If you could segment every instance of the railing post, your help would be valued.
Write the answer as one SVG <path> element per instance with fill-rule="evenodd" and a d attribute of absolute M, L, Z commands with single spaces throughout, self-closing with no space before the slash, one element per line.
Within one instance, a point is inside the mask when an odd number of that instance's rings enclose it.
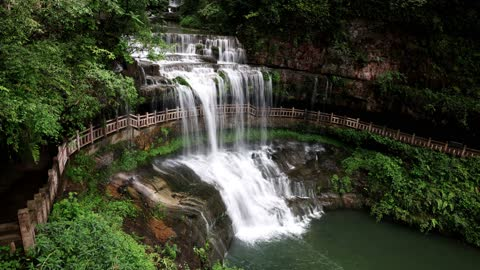
<path fill-rule="evenodd" d="M 43 198 L 45 205 L 45 209 L 46 211 L 45 216 L 47 222 L 48 218 L 52 205 L 51 206 L 49 197 L 50 199 L 49 191 L 46 187 L 39 189 L 40 193 Z"/>
<path fill-rule="evenodd" d="M 444 148 L 444 152 L 447 152 L 448 146 L 448 140 L 445 144 Z"/>
<path fill-rule="evenodd" d="M 360 128 L 358 128 L 359 126 L 360 118 L 357 118 L 355 128 L 358 129 Z"/>
<path fill-rule="evenodd" d="M 165 110 L 165 120 L 167 123 L 168 119 L 168 107 L 166 107 Z"/>
<path fill-rule="evenodd" d="M 320 111 L 317 111 L 317 115 L 316 122 L 318 123 L 320 119 Z"/>
<path fill-rule="evenodd" d="M 37 211 L 36 207 L 35 202 L 34 200 L 31 200 L 27 201 L 27 206 L 31 222 L 33 223 L 31 224 L 38 224 L 37 215 Z"/>
<path fill-rule="evenodd" d="M 400 139 L 400 129 L 398 129 L 396 135 L 395 139 L 396 137 L 396 140 L 398 140 Z"/>
<path fill-rule="evenodd" d="M 427 147 L 430 148 L 431 148 L 431 140 L 432 140 L 430 136 L 427 143 Z"/>
<path fill-rule="evenodd" d="M 119 118 L 117 114 L 115 128 L 115 132 L 118 132 L 119 130 Z"/>
<path fill-rule="evenodd" d="M 416 136 L 414 132 L 411 139 L 411 144 L 414 145 L 415 143 L 415 138 Z"/>
<path fill-rule="evenodd" d="M 139 130 L 142 126 L 141 122 L 141 118 L 140 114 L 137 114 L 137 127 Z"/>
<path fill-rule="evenodd" d="M 176 117 L 175 118 L 176 120 L 181 119 L 180 115 L 180 111 L 178 106 L 177 105 L 176 112 Z"/>
<path fill-rule="evenodd" d="M 90 137 L 91 141 L 89 143 L 93 144 L 94 140 L 93 127 L 93 126 L 90 122 L 90 131 L 89 129 Z"/>
<path fill-rule="evenodd" d="M 46 220 L 45 221 L 44 212 L 44 206 L 43 206 L 41 194 L 38 194 L 38 193 L 34 195 L 34 199 L 36 212 L 36 216 L 37 224 L 44 224 Z"/>
<path fill-rule="evenodd" d="M 372 130 L 373 123 L 371 121 L 369 124 L 368 131 L 371 132 Z"/>
<path fill-rule="evenodd" d="M 79 151 L 81 147 L 80 138 L 79 132 L 77 129 L 76 134 L 76 139 L 77 151 Z"/>
<path fill-rule="evenodd" d="M 291 118 L 294 118 L 294 115 L 295 109 L 296 108 L 292 107 L 291 114 Z"/>
<path fill-rule="evenodd" d="M 461 157 L 465 157 L 465 155 L 467 147 L 465 144 L 461 153 Z"/>
<path fill-rule="evenodd" d="M 333 111 L 330 115 L 330 123 L 333 123 L 333 120 L 334 116 Z"/>
<path fill-rule="evenodd" d="M 18 218 L 21 235 L 22 240 L 23 248 L 27 251 L 35 245 L 35 235 L 34 226 L 30 217 L 29 210 L 27 209 L 20 209 L 17 214 Z"/>
<path fill-rule="evenodd" d="M 155 126 L 158 122 L 157 121 L 157 110 L 155 110 L 154 113 L 154 124 Z"/>
<path fill-rule="evenodd" d="M 308 111 L 306 108 L 304 111 L 304 120 L 308 120 Z"/>

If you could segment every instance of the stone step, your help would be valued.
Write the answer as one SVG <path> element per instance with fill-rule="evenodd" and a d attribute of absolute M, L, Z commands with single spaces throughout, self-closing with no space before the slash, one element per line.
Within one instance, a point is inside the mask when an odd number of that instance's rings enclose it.
<path fill-rule="evenodd" d="M 6 234 L 4 235 L 0 234 L 0 245 L 7 245 L 12 242 L 14 242 L 21 241 L 21 237 L 20 233 L 9 233 L 11 234 Z"/>
<path fill-rule="evenodd" d="M 19 231 L 19 227 L 18 223 L 14 222 L 10 223 L 8 223 L 0 224 L 0 233 L 2 232 L 15 231 Z"/>

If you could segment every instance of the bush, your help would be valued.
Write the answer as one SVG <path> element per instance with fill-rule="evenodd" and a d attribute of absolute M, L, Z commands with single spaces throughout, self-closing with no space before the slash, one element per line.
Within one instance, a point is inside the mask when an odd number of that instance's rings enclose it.
<path fill-rule="evenodd" d="M 346 175 L 351 176 L 358 171 L 367 172 L 367 185 L 364 192 L 369 199 L 371 206 L 371 212 L 380 220 L 386 216 L 392 217 L 397 220 L 419 228 L 423 231 L 437 230 L 443 232 L 458 234 L 469 243 L 480 247 L 480 159 L 476 158 L 463 159 L 449 156 L 426 149 L 417 148 L 374 135 L 361 132 L 357 134 L 348 132 L 336 131 L 337 134 L 361 146 L 377 149 L 383 149 L 383 153 L 359 149 L 342 162 Z"/>
<path fill-rule="evenodd" d="M 91 195 L 79 200 L 71 193 L 70 198 L 63 200 L 55 205 L 50 222 L 38 227 L 37 243 L 33 254 L 35 266 L 44 269 L 156 269 L 151 255 L 146 254 L 145 246 L 138 243 L 129 235 L 122 231 L 123 218 L 133 214 L 135 208 L 131 203 L 118 201 L 105 202 L 102 197 Z M 98 213 L 92 210 L 96 209 Z"/>
<path fill-rule="evenodd" d="M 11 248 L 7 247 L 0 246 L 0 269 L 24 269 L 26 264 L 26 258 L 22 256 L 22 250 L 18 250 L 12 254 L 10 253 L 10 249 Z"/>
<path fill-rule="evenodd" d="M 83 183 L 92 181 L 95 177 L 95 169 L 96 163 L 93 157 L 84 153 L 80 153 L 75 155 L 73 159 L 71 159 L 70 163 L 66 170 L 66 174 L 67 178 L 76 183 Z"/>
<path fill-rule="evenodd" d="M 187 16 L 186 16 L 180 21 L 180 25 L 183 27 L 194 28 L 202 28 L 203 25 L 199 18 L 195 16 L 189 15 Z"/>

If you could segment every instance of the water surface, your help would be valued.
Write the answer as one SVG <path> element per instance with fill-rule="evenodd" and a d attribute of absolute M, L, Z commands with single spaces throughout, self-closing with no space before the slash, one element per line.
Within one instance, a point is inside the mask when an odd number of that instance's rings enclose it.
<path fill-rule="evenodd" d="M 406 269 L 413 270 L 417 269 L 426 270 L 430 269 L 441 270 L 480 269 L 480 250 L 463 244 L 456 240 L 436 235 L 426 235 L 403 226 L 384 222 L 378 223 L 365 212 L 344 210 L 326 213 L 320 220 L 314 220 L 309 230 L 303 236 L 294 238 L 285 238 L 249 246 L 239 240 L 235 240 L 227 257 L 231 264 L 247 269 L 280 269 L 309 269 L 382 270 L 386 269 L 395 270 Z"/>

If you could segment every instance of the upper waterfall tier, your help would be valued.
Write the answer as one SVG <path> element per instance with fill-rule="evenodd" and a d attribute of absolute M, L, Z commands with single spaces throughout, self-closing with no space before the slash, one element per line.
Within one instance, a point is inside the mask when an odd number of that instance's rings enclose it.
<path fill-rule="evenodd" d="M 192 55 L 199 54 L 197 55 L 213 56 L 221 62 L 236 63 L 246 63 L 246 57 L 245 52 L 236 37 L 224 36 L 198 35 L 188 34 L 166 33 L 165 36 L 166 43 L 173 46 L 173 53 Z"/>
<path fill-rule="evenodd" d="M 168 48 L 156 49 L 156 53 L 165 53 L 165 59 L 161 62 L 196 62 L 201 61 L 227 63 L 237 63 L 242 64 L 246 63 L 246 56 L 245 51 L 236 37 L 228 36 L 222 36 L 198 34 L 164 33 L 166 34 L 162 34 L 163 39 L 167 45 Z M 147 58 L 148 52 L 139 52 L 132 55 L 136 58 Z"/>
<path fill-rule="evenodd" d="M 183 3 L 183 1 L 181 0 L 169 0 L 169 7 L 173 7 L 176 8 L 182 5 Z"/>

